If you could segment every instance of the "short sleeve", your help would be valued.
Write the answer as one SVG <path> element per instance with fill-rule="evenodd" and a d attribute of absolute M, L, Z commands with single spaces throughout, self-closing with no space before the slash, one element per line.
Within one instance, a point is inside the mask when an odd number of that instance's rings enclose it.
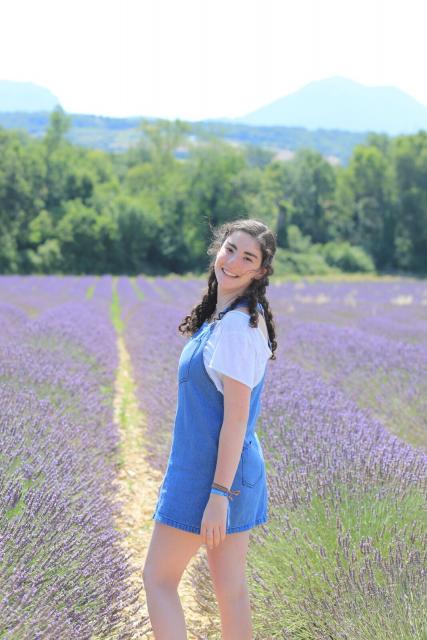
<path fill-rule="evenodd" d="M 246 385 L 251 389 L 255 386 L 254 384 L 256 369 L 256 351 L 253 344 L 247 332 L 241 332 L 224 329 L 218 339 L 208 366 L 209 368 L 214 370 L 218 373 L 232 378 Z"/>

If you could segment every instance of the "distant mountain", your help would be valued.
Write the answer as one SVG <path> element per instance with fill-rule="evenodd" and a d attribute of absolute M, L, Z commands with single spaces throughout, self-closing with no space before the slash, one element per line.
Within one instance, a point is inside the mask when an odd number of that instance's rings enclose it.
<path fill-rule="evenodd" d="M 301 89 L 275 101 L 241 118 L 233 119 L 233 122 L 261 126 L 280 126 L 293 127 L 298 126 L 313 130 L 317 129 L 342 130 L 354 132 L 362 132 L 373 131 L 392 135 L 416 133 L 419 129 L 427 129 L 427 107 L 399 89 L 391 86 L 369 87 L 339 76 L 310 83 Z"/>
<path fill-rule="evenodd" d="M 20 82 L 0 80 L 0 112 L 24 112 L 51 111 L 59 104 L 59 100 L 52 92 L 45 88 L 29 82 Z"/>

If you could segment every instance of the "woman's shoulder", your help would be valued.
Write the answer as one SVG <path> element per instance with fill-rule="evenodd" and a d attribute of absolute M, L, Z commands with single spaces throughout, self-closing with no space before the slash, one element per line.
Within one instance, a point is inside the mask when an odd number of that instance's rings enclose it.
<path fill-rule="evenodd" d="M 246 327 L 250 330 L 255 330 L 256 328 L 250 326 L 249 321 L 249 309 L 245 307 L 239 307 L 239 309 L 234 309 L 226 313 L 222 321 L 226 319 L 228 315 L 228 319 L 225 324 L 231 327 L 235 326 L 240 329 L 242 327 Z M 268 342 L 268 332 L 265 320 L 261 312 L 260 312 L 258 316 L 258 328 L 262 333 Z"/>
<path fill-rule="evenodd" d="M 271 351 L 268 345 L 268 333 L 264 317 L 259 312 L 258 321 L 258 327 L 252 327 L 249 323 L 249 310 L 243 307 L 238 307 L 240 308 L 231 310 L 225 314 L 220 323 L 222 326 L 221 332 L 225 338 L 227 333 L 239 333 L 241 336 L 246 335 L 249 341 L 256 346 L 271 353 Z"/>

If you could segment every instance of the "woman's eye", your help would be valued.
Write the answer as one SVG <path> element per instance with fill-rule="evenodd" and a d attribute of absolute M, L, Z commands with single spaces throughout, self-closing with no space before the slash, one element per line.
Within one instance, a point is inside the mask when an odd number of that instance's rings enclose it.
<path fill-rule="evenodd" d="M 226 251 L 233 252 L 233 249 L 230 247 L 225 247 Z M 244 259 L 252 263 L 252 259 L 249 257 L 245 256 Z"/>

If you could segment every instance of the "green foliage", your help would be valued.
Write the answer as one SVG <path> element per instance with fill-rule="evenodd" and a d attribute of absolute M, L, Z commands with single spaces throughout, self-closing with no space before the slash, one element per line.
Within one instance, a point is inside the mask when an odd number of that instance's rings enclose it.
<path fill-rule="evenodd" d="M 312 252 L 305 253 L 295 252 L 285 249 L 278 248 L 275 260 L 274 274 L 280 278 L 284 276 L 293 274 L 304 275 L 328 275 L 339 271 L 330 267 L 326 262 L 320 253 Z"/>
<path fill-rule="evenodd" d="M 345 272 L 360 272 L 371 273 L 375 272 L 375 267 L 372 259 L 361 247 L 349 245 L 351 244 L 343 240 L 343 242 L 329 242 L 319 247 L 319 251 L 324 258 L 327 264 L 333 267 L 336 267 Z"/>
<path fill-rule="evenodd" d="M 64 139 L 65 134 L 68 132 L 71 126 L 71 117 L 66 115 L 62 107 L 58 105 L 52 112 L 50 116 L 48 129 L 47 129 L 43 140 L 45 144 L 48 154 L 52 153 L 56 149 L 60 146 Z"/>
<path fill-rule="evenodd" d="M 0 235 L 1 239 L 0 248 L 0 273 L 8 274 L 19 273 L 19 266 L 17 246 L 16 240 L 12 233 L 4 226 L 0 224 Z"/>
<path fill-rule="evenodd" d="M 75 146 L 66 139 L 71 119 L 59 108 L 52 113 L 44 137 L 37 140 L 20 131 L 0 131 L 0 271 L 4 273 L 73 273 L 152 274 L 204 272 L 208 264 L 207 247 L 211 237 L 211 227 L 236 218 L 251 217 L 264 221 L 276 234 L 278 249 L 275 274 L 321 274 L 383 270 L 427 274 L 427 136 L 426 132 L 391 139 L 384 135 L 370 134 L 365 145 L 356 146 L 347 167 L 334 167 L 318 152 L 302 147 L 289 162 L 275 160 L 272 151 L 254 143 L 241 147 L 211 137 L 209 130 L 196 141 L 188 139 L 193 127 L 180 121 L 142 120 L 135 145 L 123 153 L 110 154 Z M 184 160 L 177 157 L 177 150 L 184 145 L 188 151 Z"/>
<path fill-rule="evenodd" d="M 278 249 L 275 259 L 274 274 L 280 277 L 294 273 L 302 275 L 309 275 L 313 274 L 324 275 L 336 272 L 337 270 L 330 267 L 318 249 L 318 245 L 312 245 L 310 238 L 303 235 L 297 226 L 291 224 L 288 228 L 288 249 Z"/>
<path fill-rule="evenodd" d="M 36 250 L 29 249 L 27 252 L 27 258 L 33 273 L 48 274 L 57 273 L 61 271 L 63 263 L 60 242 L 55 238 L 49 238 L 37 246 Z"/>
<path fill-rule="evenodd" d="M 105 214 L 99 215 L 93 208 L 85 206 L 79 199 L 66 202 L 65 212 L 58 224 L 56 229 L 57 237 L 61 247 L 63 272 L 78 274 L 91 273 L 111 273 L 111 257 L 117 236 L 117 224 L 111 217 Z"/>
<path fill-rule="evenodd" d="M 271 149 L 267 149 L 259 145 L 252 144 L 248 143 L 244 150 L 247 161 L 250 167 L 254 167 L 258 168 L 263 169 L 273 160 L 275 153 Z"/>
<path fill-rule="evenodd" d="M 362 272 L 371 273 L 376 271 L 372 259 L 361 247 L 353 246 L 346 241 L 338 242 L 328 242 L 324 244 L 312 244 L 309 236 L 304 236 L 296 225 L 290 224 L 288 228 L 288 249 L 279 249 L 275 259 L 275 275 L 280 276 L 296 273 L 303 275 L 321 275 L 341 272 Z"/>
<path fill-rule="evenodd" d="M 161 119 L 151 122 L 147 119 L 143 119 L 139 127 L 144 134 L 144 136 L 138 147 L 146 150 L 148 158 L 160 172 L 165 172 L 174 161 L 174 152 L 179 145 L 183 142 L 185 134 L 189 132 L 190 128 L 189 124 L 179 120 L 171 121 Z"/>
<path fill-rule="evenodd" d="M 30 221 L 28 227 L 28 238 L 29 242 L 35 245 L 38 245 L 54 235 L 54 227 L 52 217 L 47 210 L 42 209 L 35 218 Z"/>
<path fill-rule="evenodd" d="M 161 236 L 161 228 L 159 222 L 160 215 L 157 204 L 148 197 L 140 196 L 139 197 L 122 194 L 113 201 L 114 215 L 117 226 L 118 239 L 116 251 L 116 266 L 119 272 L 135 275 L 142 272 L 150 272 L 152 268 L 151 261 L 155 264 L 159 263 L 161 259 L 159 253 L 155 248 L 156 242 Z"/>
<path fill-rule="evenodd" d="M 301 229 L 302 233 L 310 236 L 313 242 L 323 242 L 329 239 L 327 220 L 327 212 L 334 194 L 335 184 L 335 175 L 332 166 L 318 153 L 308 149 L 304 149 L 297 152 L 293 161 L 287 165 L 288 176 L 285 191 L 285 197 L 293 202 L 291 221 Z"/>
<path fill-rule="evenodd" d="M 359 245 L 373 257 L 378 267 L 390 266 L 392 261 L 393 249 L 392 239 L 395 221 L 395 215 L 392 194 L 392 185 L 389 161 L 383 150 L 375 146 L 367 147 L 358 146 L 355 150 L 346 173 L 352 196 L 350 201 L 351 233 L 351 238 L 352 243 Z"/>
<path fill-rule="evenodd" d="M 311 240 L 308 236 L 304 236 L 299 228 L 293 224 L 288 225 L 288 246 L 290 251 L 297 253 L 302 253 L 309 252 L 312 248 Z"/>
<path fill-rule="evenodd" d="M 394 173 L 394 183 L 396 198 L 396 228 L 394 237 L 396 262 L 398 267 L 418 273 L 427 273 L 427 132 L 421 130 L 418 134 L 411 136 L 401 136 L 396 139 L 392 150 Z"/>

